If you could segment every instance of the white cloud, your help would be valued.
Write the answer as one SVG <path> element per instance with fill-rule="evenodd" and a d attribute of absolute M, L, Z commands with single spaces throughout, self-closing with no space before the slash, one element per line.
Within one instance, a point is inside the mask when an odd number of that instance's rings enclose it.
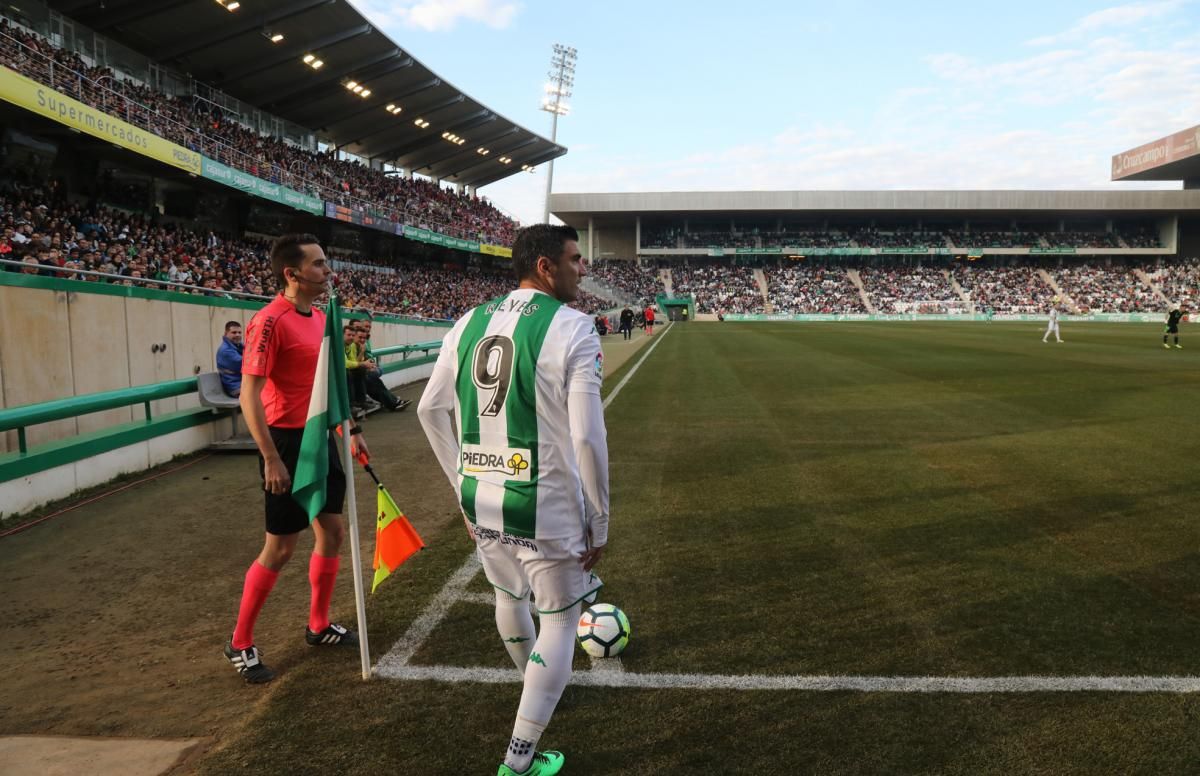
<path fill-rule="evenodd" d="M 1111 9 L 1083 18 L 1069 29 L 1091 31 L 1067 46 L 1016 57 L 989 60 L 952 51 L 927 57 L 928 76 L 879 98 L 873 115 L 861 124 L 813 124 L 783 128 L 701 153 L 616 159 L 602 146 L 559 159 L 554 188 L 558 192 L 861 189 L 1090 189 L 1178 188 L 1178 182 L 1113 183 L 1110 179 L 1111 155 L 1200 122 L 1200 30 L 1189 17 L 1170 18 L 1165 14 L 1179 3 L 1157 3 Z M 484 190 L 524 221 L 540 220 L 545 181 L 544 173 L 499 183 Z M 1168 35 L 1146 35 L 1121 26 L 1159 17 L 1172 28 Z"/>
<path fill-rule="evenodd" d="M 1067 30 L 1059 34 L 1039 37 L 1029 41 L 1030 46 L 1051 45 L 1062 41 L 1079 39 L 1102 29 L 1113 28 L 1121 29 L 1143 22 L 1159 19 L 1172 13 L 1188 3 L 1188 0 L 1166 0 L 1161 2 L 1136 3 L 1108 8 L 1084 16 L 1077 23 Z"/>
<path fill-rule="evenodd" d="M 363 15 L 379 26 L 386 28 L 402 26 L 432 32 L 442 32 L 454 30 L 460 20 L 484 25 L 496 29 L 508 28 L 521 9 L 521 3 L 510 0 L 352 0 L 352 4 L 358 8 Z"/>

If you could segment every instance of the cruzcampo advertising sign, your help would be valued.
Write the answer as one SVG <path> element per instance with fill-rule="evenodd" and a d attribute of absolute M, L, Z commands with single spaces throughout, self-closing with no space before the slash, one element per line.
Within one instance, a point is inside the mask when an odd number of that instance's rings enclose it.
<path fill-rule="evenodd" d="M 201 174 L 201 155 L 160 137 L 151 132 L 118 119 L 0 65 L 0 99 L 21 107 L 66 126 L 134 152 L 194 174 Z"/>
<path fill-rule="evenodd" d="M 325 208 L 322 200 L 262 179 L 205 157 L 201 157 L 202 161 L 201 177 L 205 178 L 263 199 L 317 215 L 324 215 Z"/>

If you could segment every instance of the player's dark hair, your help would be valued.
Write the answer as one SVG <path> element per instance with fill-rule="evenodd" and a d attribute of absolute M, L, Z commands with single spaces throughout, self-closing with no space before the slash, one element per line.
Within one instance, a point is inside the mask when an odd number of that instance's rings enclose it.
<path fill-rule="evenodd" d="M 287 281 L 284 272 L 285 268 L 299 269 L 303 261 L 304 255 L 303 247 L 307 245 L 319 245 L 318 237 L 309 233 L 289 233 L 281 236 L 271 245 L 270 258 L 273 275 L 280 290 L 286 289 Z"/>
<path fill-rule="evenodd" d="M 242 324 L 238 321 L 228 321 L 225 325 L 224 330 L 227 334 L 230 329 L 236 327 L 241 328 Z"/>
<path fill-rule="evenodd" d="M 565 242 L 569 240 L 579 241 L 578 232 L 572 227 L 563 225 L 537 224 L 518 230 L 512 248 L 513 268 L 518 282 L 533 276 L 538 259 L 544 256 L 557 264 L 562 255 Z"/>

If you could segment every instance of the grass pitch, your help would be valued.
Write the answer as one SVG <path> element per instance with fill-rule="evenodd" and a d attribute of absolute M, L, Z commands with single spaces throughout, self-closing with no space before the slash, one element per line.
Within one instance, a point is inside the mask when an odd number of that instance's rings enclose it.
<path fill-rule="evenodd" d="M 1192 513 L 1200 479 L 1194 438 L 1200 397 L 1200 349 L 1164 351 L 1155 325 L 1063 325 L 1064 344 L 1043 344 L 1033 324 L 691 324 L 674 327 L 608 410 L 613 518 L 610 549 L 599 571 L 609 585 L 601 598 L 626 609 L 634 634 L 623 660 L 626 671 L 700 674 L 938 676 L 1194 675 L 1200 654 L 1200 533 Z M 940 773 L 1193 773 L 1200 759 L 1200 696 L 1172 694 L 1051 693 L 963 695 L 844 692 L 649 690 L 569 686 L 542 744 L 567 753 L 566 773 Z M 494 773 L 510 732 L 519 686 L 357 680 L 357 655 L 346 654 L 293 666 L 248 715 L 243 732 L 202 761 L 201 771 Z M 409 564 L 371 600 L 372 645 L 377 657 L 390 646 L 471 551 L 461 530 Z M 487 606 L 457 604 L 416 653 L 414 664 L 509 667 Z M 430 454 L 425 481 L 444 487 Z"/>

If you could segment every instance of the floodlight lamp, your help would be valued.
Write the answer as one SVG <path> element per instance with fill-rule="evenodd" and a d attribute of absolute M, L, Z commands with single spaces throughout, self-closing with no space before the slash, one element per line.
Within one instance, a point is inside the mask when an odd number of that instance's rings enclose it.
<path fill-rule="evenodd" d="M 272 43 L 276 44 L 282 42 L 284 39 L 284 35 L 280 33 L 271 34 L 269 38 Z"/>
<path fill-rule="evenodd" d="M 324 64 L 323 60 L 317 59 L 313 61 L 311 65 L 313 69 L 320 69 Z"/>
<path fill-rule="evenodd" d="M 369 97 L 371 93 L 372 93 L 370 89 L 365 89 L 360 93 L 361 98 L 365 98 Z"/>
<path fill-rule="evenodd" d="M 306 54 L 303 58 L 303 62 L 306 64 L 311 64 L 315 60 L 315 56 L 311 54 Z"/>

